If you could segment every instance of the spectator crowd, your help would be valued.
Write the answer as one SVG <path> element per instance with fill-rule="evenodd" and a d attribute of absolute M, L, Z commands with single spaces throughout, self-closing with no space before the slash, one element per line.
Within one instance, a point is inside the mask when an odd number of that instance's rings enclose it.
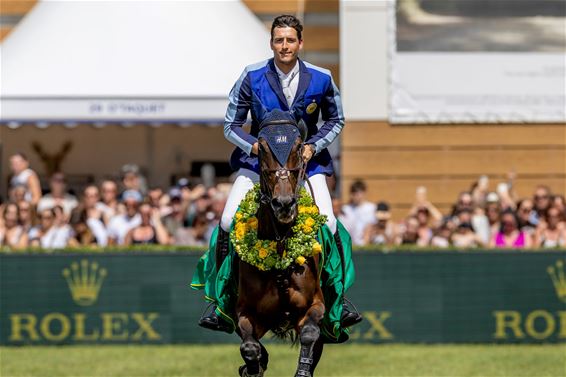
<path fill-rule="evenodd" d="M 48 249 L 70 247 L 102 247 L 115 245 L 124 246 L 139 244 L 206 246 L 214 228 L 218 224 L 229 190 L 229 184 L 206 188 L 202 185 L 190 186 L 188 179 L 182 178 L 166 192 L 160 187 L 147 187 L 145 179 L 136 165 L 126 165 L 121 168 L 120 180 L 106 179 L 98 185 L 87 185 L 77 198 L 68 191 L 65 174 L 58 172 L 49 177 L 49 191 L 43 195 L 38 176 L 30 167 L 25 154 L 18 153 L 10 157 L 11 176 L 8 200 L 0 205 L 0 247 L 15 249 L 38 247 Z"/>
<path fill-rule="evenodd" d="M 471 186 L 470 190 L 461 192 L 449 213 L 443 213 L 427 199 L 427 189 L 422 186 L 417 188 L 414 202 L 403 221 L 396 223 L 392 221 L 390 207 L 386 202 L 371 203 L 365 199 L 367 187 L 363 181 L 356 181 L 351 185 L 349 202 L 344 205 L 336 203 L 335 207 L 339 218 L 351 234 L 354 245 L 360 246 L 375 245 L 394 246 L 403 245 L 413 245 L 418 247 L 455 248 L 467 249 L 480 247 L 487 248 L 510 248 L 514 249 L 566 247 L 566 209 L 564 195 L 554 194 L 548 186 L 540 185 L 535 188 L 532 197 L 519 198 L 513 187 L 513 176 L 507 182 L 498 184 L 496 192 L 489 191 L 489 178 L 483 175 Z"/>
<path fill-rule="evenodd" d="M 187 178 L 181 178 L 168 190 L 158 187 L 147 187 L 145 179 L 136 165 L 126 165 L 121 168 L 120 179 L 105 179 L 97 185 L 87 185 L 77 197 L 68 190 L 66 176 L 59 171 L 49 178 L 49 190 L 42 192 L 40 181 L 22 152 L 10 157 L 11 176 L 8 197 L 5 202 L 0 201 L 0 248 L 17 250 L 32 247 L 44 248 L 125 246 L 140 244 L 179 245 L 206 247 L 214 228 L 219 222 L 230 188 L 229 183 L 208 187 L 191 184 Z M 334 202 L 334 212 L 350 233 L 355 246 L 378 245 L 386 246 L 409 245 L 440 248 L 453 247 L 467 249 L 478 247 L 501 248 L 541 248 L 566 247 L 566 209 L 564 196 L 554 193 L 546 186 L 537 186 L 532 197 L 518 198 L 513 187 L 513 179 L 498 185 L 496 192 L 489 191 L 489 179 L 483 175 L 469 190 L 460 193 L 450 213 L 443 213 L 427 199 L 427 188 L 417 187 L 414 203 L 403 222 L 392 221 L 390 206 L 384 201 L 373 203 L 366 200 L 367 187 L 363 181 L 355 181 L 350 188 L 348 203 L 342 204 L 338 198 Z"/>

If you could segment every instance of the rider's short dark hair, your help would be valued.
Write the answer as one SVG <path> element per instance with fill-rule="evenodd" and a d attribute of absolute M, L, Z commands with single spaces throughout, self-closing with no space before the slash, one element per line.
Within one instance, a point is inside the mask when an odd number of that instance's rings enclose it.
<path fill-rule="evenodd" d="M 302 35 L 303 27 L 299 19 L 294 16 L 290 15 L 280 15 L 274 19 L 271 28 L 271 39 L 273 39 L 273 32 L 275 28 L 280 27 L 289 27 L 294 28 L 297 32 L 297 36 L 299 40 L 302 40 Z"/>

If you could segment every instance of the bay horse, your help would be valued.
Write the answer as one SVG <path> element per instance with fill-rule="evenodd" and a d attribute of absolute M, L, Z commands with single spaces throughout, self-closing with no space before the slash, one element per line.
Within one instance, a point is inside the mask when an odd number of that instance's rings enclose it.
<path fill-rule="evenodd" d="M 245 363 L 239 370 L 241 377 L 262 376 L 268 365 L 268 352 L 259 340 L 269 331 L 282 338 L 290 335 L 294 342 L 300 341 L 300 353 L 295 376 L 308 377 L 312 376 L 322 354 L 323 346 L 319 325 L 324 317 L 325 309 L 323 294 L 320 285 L 318 268 L 320 253 L 308 258 L 304 264 L 300 265 L 293 263 L 285 270 L 275 270 L 263 271 L 239 259 L 238 296 L 236 307 L 237 331 L 242 340 L 240 351 Z M 277 251 L 281 256 L 284 251 L 285 240 L 291 235 L 298 211 L 298 194 L 304 178 L 306 167 L 302 157 L 303 143 L 306 137 L 306 126 L 301 122 L 297 123 L 286 120 L 274 120 L 261 125 L 259 137 L 260 193 L 261 198 L 257 215 L 258 221 L 258 238 L 277 241 Z M 292 137 L 299 135 L 293 140 L 285 140 L 291 143 L 292 147 L 284 164 L 271 149 L 275 146 L 262 136 L 262 131 L 276 125 L 294 128 L 290 134 L 277 137 Z"/>

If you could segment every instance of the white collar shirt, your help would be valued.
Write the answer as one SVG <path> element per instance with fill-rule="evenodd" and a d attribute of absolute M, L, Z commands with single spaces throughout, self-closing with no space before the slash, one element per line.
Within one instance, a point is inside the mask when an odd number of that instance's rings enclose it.
<path fill-rule="evenodd" d="M 288 106 L 291 107 L 295 97 L 298 87 L 299 77 L 300 73 L 298 60 L 293 69 L 286 74 L 281 71 L 275 64 L 275 66 Z"/>

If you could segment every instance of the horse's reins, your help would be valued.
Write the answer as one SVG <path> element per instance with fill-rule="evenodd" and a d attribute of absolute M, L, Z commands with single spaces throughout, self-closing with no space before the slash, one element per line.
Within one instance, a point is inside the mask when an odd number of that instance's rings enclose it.
<path fill-rule="evenodd" d="M 266 193 L 260 190 L 260 202 L 269 206 L 273 197 L 273 192 L 266 182 L 267 174 L 275 173 L 277 180 L 289 179 L 291 172 L 299 171 L 298 178 L 293 197 L 296 201 L 299 195 L 299 191 L 304 182 L 306 181 L 312 196 L 314 204 L 316 202 L 312 185 L 306 174 L 307 163 L 303 160 L 302 156 L 304 149 L 304 144 L 302 144 L 300 150 L 298 151 L 300 160 L 301 161 L 300 166 L 293 168 L 289 168 L 283 167 L 275 169 L 269 169 L 261 170 L 261 174 L 260 178 L 262 182 L 262 187 L 269 191 Z M 272 212 L 269 216 L 272 223 L 278 243 L 286 239 L 290 230 L 283 236 L 279 235 Z"/>

